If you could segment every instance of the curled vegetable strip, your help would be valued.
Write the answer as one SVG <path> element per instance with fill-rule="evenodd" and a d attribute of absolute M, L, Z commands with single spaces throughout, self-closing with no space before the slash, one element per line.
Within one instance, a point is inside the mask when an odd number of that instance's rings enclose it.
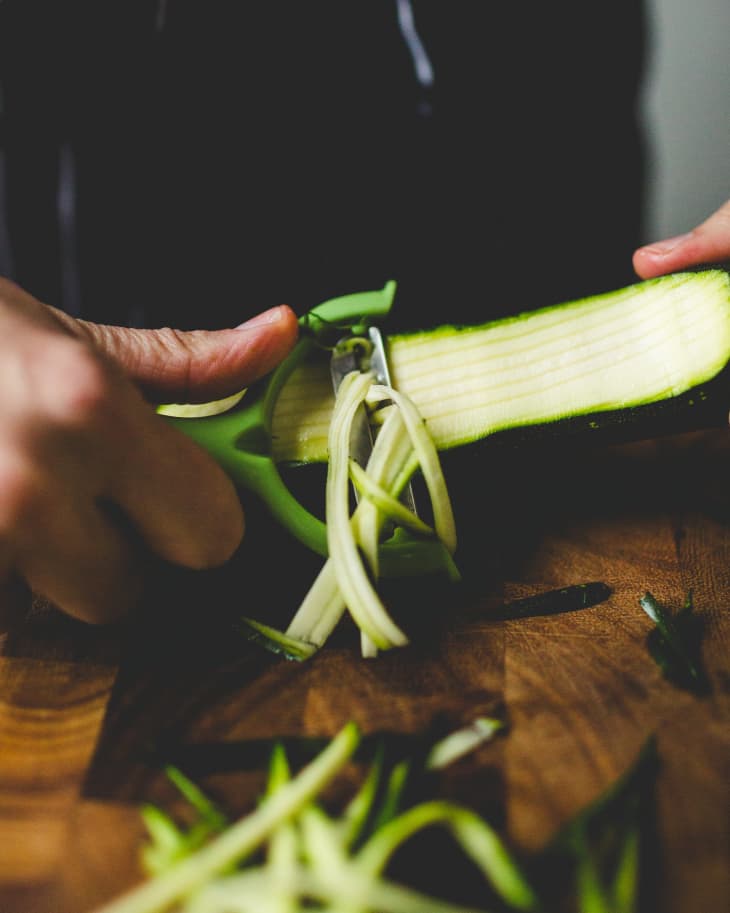
<path fill-rule="evenodd" d="M 172 867 L 159 877 L 147 882 L 97 911 L 97 913 L 158 913 L 206 884 L 209 880 L 258 848 L 286 821 L 296 814 L 311 801 L 346 763 L 357 747 L 360 737 L 358 727 L 349 722 L 321 754 L 299 773 L 297 777 L 277 789 L 265 799 L 256 811 L 235 823 L 205 846 Z"/>
<path fill-rule="evenodd" d="M 371 485 L 371 495 L 359 504 L 356 515 L 356 526 L 355 533 L 362 552 L 369 565 L 373 579 L 379 578 L 379 544 L 381 531 L 387 519 L 398 520 L 392 513 L 392 506 L 372 496 L 372 490 L 382 491 L 386 498 L 391 497 L 397 506 L 396 511 L 400 514 L 401 503 L 395 500 L 407 484 L 418 465 L 400 413 L 393 405 L 384 410 L 386 414 L 383 425 L 369 459 L 366 470 L 361 473 L 364 486 Z M 365 631 L 361 631 L 361 655 L 365 658 L 374 658 L 378 651 L 377 646 Z M 357 473 L 362 468 L 352 460 L 349 471 Z M 420 520 L 403 506 L 403 512 L 419 524 Z"/>
<path fill-rule="evenodd" d="M 490 739 L 499 731 L 504 728 L 504 722 L 498 719 L 486 717 L 481 717 L 476 719 L 470 724 L 451 733 L 433 746 L 426 760 L 427 769 L 433 770 L 440 769 L 449 765 Z"/>
<path fill-rule="evenodd" d="M 286 631 L 287 636 L 319 646 L 323 645 L 346 610 L 345 602 L 338 586 L 332 561 L 328 558 Z M 393 410 L 387 417 L 377 437 L 367 465 L 367 473 L 374 482 L 393 494 L 400 493 L 413 471 L 415 465 L 411 460 L 412 448 L 397 410 Z M 354 534 L 369 562 L 373 576 L 378 577 L 377 548 L 373 549 L 367 544 L 373 541 L 377 545 L 381 528 L 386 518 L 371 501 L 363 499 L 358 504 L 351 520 Z"/>
<path fill-rule="evenodd" d="M 410 436 L 432 502 L 436 532 L 451 554 L 456 550 L 456 536 L 455 523 L 446 485 L 436 447 L 427 430 L 424 420 L 411 400 L 389 387 L 374 384 L 371 388 L 371 397 L 376 400 L 392 400 L 398 407 Z"/>
<path fill-rule="evenodd" d="M 311 643 L 320 648 L 330 635 L 346 610 L 346 607 L 338 586 L 332 561 L 328 559 L 323 566 L 296 613 L 285 633 L 290 637 Z"/>
<path fill-rule="evenodd" d="M 446 801 L 434 800 L 413 807 L 387 822 L 373 835 L 356 856 L 358 867 L 371 878 L 381 873 L 399 846 L 423 828 L 437 824 L 446 827 L 491 883 L 504 901 L 517 910 L 533 910 L 536 905 L 536 897 L 498 834 L 482 819 L 471 810 Z"/>
<path fill-rule="evenodd" d="M 380 649 L 405 645 L 408 641 L 406 636 L 393 622 L 370 582 L 360 557 L 350 521 L 349 508 L 349 445 L 353 420 L 372 382 L 371 375 L 352 372 L 343 380 L 336 402 L 328 440 L 330 458 L 326 487 L 325 509 L 327 520 L 327 542 L 338 585 L 348 609 L 358 625 Z"/>
<path fill-rule="evenodd" d="M 293 907 L 291 913 L 304 913 L 313 909 L 326 910 L 339 913 L 393 913 L 486 913 L 482 910 L 430 897 L 414 890 L 384 879 L 373 882 L 364 879 L 355 866 L 340 867 L 334 874 L 310 871 L 302 868 L 297 872 L 295 887 L 299 895 L 316 901 L 317 907 L 310 903 Z M 194 902 L 183 907 L 181 913 L 271 913 L 271 907 L 265 903 L 271 885 L 265 874 L 255 868 L 212 884 Z"/>
<path fill-rule="evenodd" d="M 349 468 L 352 480 L 360 495 L 372 501 L 377 508 L 397 523 L 421 535 L 434 535 L 434 530 L 423 521 L 383 487 L 377 484 L 359 464 L 351 459 Z"/>
<path fill-rule="evenodd" d="M 182 418 L 201 418 L 220 414 L 234 408 L 246 393 L 245 389 L 225 398 L 204 403 L 190 404 L 160 404 L 156 410 L 158 414 Z"/>
<path fill-rule="evenodd" d="M 292 660 L 302 661 L 310 657 L 316 650 L 316 645 L 310 642 L 295 638 L 267 625 L 248 617 L 243 617 L 242 622 L 252 631 L 249 639 L 253 641 L 260 638 L 272 652 L 277 652 Z"/>
<path fill-rule="evenodd" d="M 330 556 L 286 631 L 287 637 L 321 647 L 347 608 L 361 629 L 361 650 L 364 657 L 376 656 L 377 650 L 405 644 L 408 640 L 392 621 L 375 591 L 361 560 L 364 555 L 373 580 L 379 577 L 378 553 L 381 531 L 388 520 L 422 534 L 433 534 L 433 530 L 396 500 L 420 463 L 432 502 L 436 531 L 450 554 L 456 547 L 455 524 L 437 451 L 415 406 L 407 398 L 385 386 L 373 384 L 370 376 L 354 372 L 341 383 L 330 428 L 326 513 Z M 355 414 L 365 398 L 389 402 L 367 466 L 364 471 L 349 459 L 350 433 Z M 353 515 L 349 516 L 349 478 L 350 474 L 363 495 Z"/>
<path fill-rule="evenodd" d="M 264 897 L 259 898 L 259 913 L 296 913 L 298 906 L 296 899 L 296 876 L 299 851 L 299 840 L 296 825 L 291 821 L 286 821 L 271 834 L 266 851 L 266 869 L 270 883 Z M 271 796 L 285 784 L 291 781 L 291 774 L 284 746 L 277 741 L 271 756 L 266 795 Z"/>
<path fill-rule="evenodd" d="M 297 776 L 292 774 L 283 744 L 277 741 L 271 755 L 264 798 L 255 810 L 212 841 L 207 847 L 218 847 L 214 871 L 207 848 L 186 846 L 190 868 L 177 860 L 148 885 L 164 885 L 164 890 L 138 889 L 124 899 L 125 906 L 111 905 L 96 913 L 168 913 L 173 903 L 176 913 L 302 913 L 315 909 L 354 913 L 488 913 L 427 895 L 391 880 L 386 869 L 401 846 L 426 827 L 442 826 L 475 864 L 504 903 L 501 907 L 532 913 L 540 908 L 537 898 L 505 844 L 488 823 L 471 810 L 446 800 L 427 801 L 401 810 L 412 761 L 403 758 L 387 775 L 383 745 L 379 749 L 366 777 L 340 816 L 327 813 L 320 799 L 356 748 L 360 736 L 355 725 L 349 722 L 336 738 L 341 750 L 333 758 L 331 745 Z M 631 887 L 635 854 L 629 845 L 627 850 L 613 894 L 619 903 Z M 199 791 L 191 793 L 186 782 L 184 791 L 204 822 L 221 814 Z M 233 834 L 224 854 L 219 851 L 224 837 Z M 278 807 L 275 823 L 265 810 Z M 287 811 L 284 815 L 279 800 L 285 794 Z M 312 793 L 314 771 L 320 786 Z M 206 868 L 209 876 L 202 881 L 198 878 Z M 256 859 L 250 858 L 252 849 L 260 851 Z M 309 781 L 303 790 L 302 776 Z"/>
<path fill-rule="evenodd" d="M 383 489 L 394 497 L 398 497 L 418 466 L 409 437 L 399 411 L 394 407 L 390 407 L 387 411 L 382 427 L 378 434 L 366 468 L 367 477 L 377 486 Z M 379 572 L 378 551 L 377 546 L 382 528 L 388 516 L 371 500 L 360 501 L 356 511 L 356 536 L 369 562 L 373 576 L 377 579 Z"/>

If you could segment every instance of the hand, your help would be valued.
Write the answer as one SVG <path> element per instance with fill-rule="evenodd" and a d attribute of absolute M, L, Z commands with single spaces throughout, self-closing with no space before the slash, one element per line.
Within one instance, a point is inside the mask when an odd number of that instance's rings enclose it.
<path fill-rule="evenodd" d="M 694 265 L 717 263 L 730 259 L 730 199 L 705 221 L 688 233 L 648 245 L 637 250 L 633 256 L 633 265 L 636 272 L 641 278 L 646 279 L 687 268 Z"/>
<path fill-rule="evenodd" d="M 239 545 L 244 527 L 241 505 L 232 483 L 208 454 L 158 416 L 143 395 L 161 401 L 192 402 L 213 400 L 240 390 L 275 366 L 293 346 L 297 331 L 296 315 L 286 306 L 275 307 L 238 328 L 215 332 L 125 329 L 81 322 L 41 303 L 7 280 L 0 279 L 0 608 L 8 608 L 19 581 L 78 619 L 93 622 L 112 621 L 127 612 L 139 597 L 145 556 L 150 551 L 163 559 L 193 569 L 209 568 L 225 562 Z"/>

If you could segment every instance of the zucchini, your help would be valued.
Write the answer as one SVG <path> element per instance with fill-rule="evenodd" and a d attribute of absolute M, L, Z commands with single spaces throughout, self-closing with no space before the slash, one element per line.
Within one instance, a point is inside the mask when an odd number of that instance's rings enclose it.
<path fill-rule="evenodd" d="M 730 276 L 721 268 L 657 277 L 613 291 L 476 326 L 443 326 L 430 330 L 390 336 L 387 343 L 393 386 L 415 402 L 438 449 L 444 451 L 502 437 L 519 442 L 547 435 L 561 438 L 578 433 L 596 433 L 612 442 L 726 424 L 728 408 L 730 345 Z M 327 438 L 334 402 L 325 354 L 299 365 L 282 388 L 272 416 L 273 456 L 278 463 L 319 463 L 327 460 Z"/>

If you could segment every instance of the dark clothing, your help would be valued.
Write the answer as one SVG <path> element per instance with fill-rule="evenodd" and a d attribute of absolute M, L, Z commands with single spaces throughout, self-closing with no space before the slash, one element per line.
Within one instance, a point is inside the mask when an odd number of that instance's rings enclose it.
<path fill-rule="evenodd" d="M 433 69 L 432 87 L 420 82 L 392 0 L 261 0 L 257 2 L 191 0 L 103 3 L 92 0 L 6 0 L 0 7 L 0 74 L 5 100 L 3 132 L 8 198 L 7 220 L 17 281 L 46 301 L 60 304 L 59 247 L 56 225 L 57 157 L 63 143 L 72 151 L 76 177 L 75 231 L 82 317 L 126 324 L 141 307 L 148 325 L 215 327 L 235 324 L 263 308 L 285 301 L 300 312 L 326 298 L 399 280 L 399 293 L 390 326 L 414 327 L 444 322 L 473 322 L 623 285 L 633 279 L 629 256 L 641 239 L 642 143 L 635 113 L 645 38 L 642 6 L 635 0 L 598 4 L 567 2 L 498 3 L 485 0 L 412 0 L 414 24 Z"/>

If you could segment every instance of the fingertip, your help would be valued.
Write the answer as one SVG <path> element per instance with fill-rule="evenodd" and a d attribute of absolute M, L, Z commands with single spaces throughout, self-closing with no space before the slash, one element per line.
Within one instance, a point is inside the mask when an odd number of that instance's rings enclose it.
<path fill-rule="evenodd" d="M 269 372 L 285 358 L 295 345 L 298 335 L 298 320 L 292 309 L 287 305 L 279 305 L 260 314 L 235 328 L 235 343 L 228 352 L 225 362 L 229 370 L 234 370 L 240 382 L 244 386 Z M 219 370 L 223 369 L 223 360 L 218 362 Z"/>
<path fill-rule="evenodd" d="M 635 272 L 639 278 L 644 279 L 652 278 L 661 274 L 661 265 L 657 263 L 650 249 L 645 248 L 641 248 L 634 253 L 632 259 L 632 265 Z"/>
<path fill-rule="evenodd" d="M 648 244 L 635 251 L 632 260 L 634 271 L 643 279 L 653 278 L 682 268 L 692 261 L 688 247 L 688 243 L 693 237 L 693 232 L 683 234 Z"/>
<path fill-rule="evenodd" d="M 298 336 L 298 322 L 295 313 L 288 305 L 282 304 L 261 313 L 240 325 L 235 330 L 249 334 L 255 334 L 258 340 L 266 340 L 268 353 L 272 360 L 281 360 L 293 346 Z"/>
<path fill-rule="evenodd" d="M 290 307 L 285 304 L 281 304 L 260 313 L 238 325 L 235 329 L 240 330 L 252 330 L 267 326 L 276 327 L 280 324 L 280 328 L 286 332 L 292 321 L 296 327 L 296 317 Z"/>
<path fill-rule="evenodd" d="M 283 304 L 273 309 L 276 313 L 276 319 L 274 323 L 278 337 L 278 344 L 280 347 L 280 359 L 284 357 L 292 349 L 298 338 L 299 328 L 298 320 L 296 315 L 290 306 Z"/>

